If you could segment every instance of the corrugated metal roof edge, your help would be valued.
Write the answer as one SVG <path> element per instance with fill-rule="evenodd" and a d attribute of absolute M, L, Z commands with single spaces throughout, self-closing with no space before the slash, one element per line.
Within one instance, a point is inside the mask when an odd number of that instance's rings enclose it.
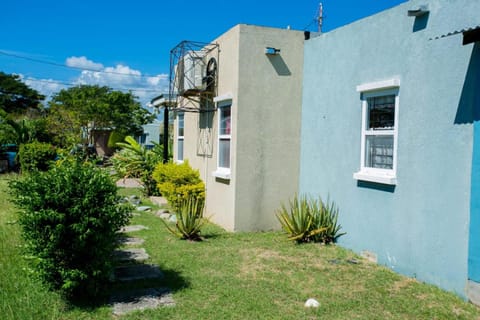
<path fill-rule="evenodd" d="M 452 31 L 445 34 L 444 34 L 430 38 L 429 40 L 435 40 L 446 37 L 458 34 L 465 32 L 471 31 L 475 30 L 480 29 L 480 25 L 475 25 L 477 26 L 463 28 L 459 30 Z"/>

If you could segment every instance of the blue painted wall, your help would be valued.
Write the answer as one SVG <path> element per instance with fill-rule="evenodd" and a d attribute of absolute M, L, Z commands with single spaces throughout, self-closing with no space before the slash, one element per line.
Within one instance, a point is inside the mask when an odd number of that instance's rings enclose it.
<path fill-rule="evenodd" d="M 480 121 L 480 43 L 476 43 L 473 51 L 472 56 L 467 74 L 467 80 L 464 89 L 465 94 L 463 99 L 465 107 L 474 123 L 474 140 L 471 182 L 471 213 L 470 228 L 469 251 L 469 279 L 480 283 Z"/>
<path fill-rule="evenodd" d="M 161 125 L 163 129 L 163 124 L 157 120 L 156 120 L 152 123 L 148 123 L 150 124 L 143 125 L 143 130 L 146 135 L 145 144 L 147 146 L 153 146 L 152 142 L 159 143 L 160 143 L 160 135 Z"/>
<path fill-rule="evenodd" d="M 474 153 L 472 165 L 472 190 L 471 211 L 470 234 L 469 259 L 469 279 L 480 283 L 480 124 L 477 120 L 474 125 Z"/>
<path fill-rule="evenodd" d="M 465 296 L 464 290 L 468 273 L 468 255 L 473 137 L 473 121 L 463 121 L 462 96 L 473 45 L 462 46 L 462 34 L 435 39 L 440 36 L 477 21 L 474 15 L 480 11 L 480 1 L 416 1 L 412 0 L 389 10 L 324 34 L 305 42 L 304 83 L 302 114 L 300 193 L 332 198 L 340 207 L 340 222 L 347 233 L 338 243 L 359 253 L 365 250 L 375 253 L 379 262 L 399 272 L 439 286 Z M 400 78 L 399 102 L 397 184 L 394 188 L 360 183 L 351 176 L 360 169 L 361 96 L 356 90 L 356 85 L 390 79 L 394 77 Z M 407 17 L 407 11 L 427 2 L 431 13 L 422 18 Z"/>

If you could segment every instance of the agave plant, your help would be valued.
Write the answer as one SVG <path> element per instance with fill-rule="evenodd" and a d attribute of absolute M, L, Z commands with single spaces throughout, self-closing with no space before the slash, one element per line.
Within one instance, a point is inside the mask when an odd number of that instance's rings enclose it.
<path fill-rule="evenodd" d="M 347 233 L 340 233 L 341 226 L 338 222 L 338 218 L 339 210 L 335 203 L 328 199 L 326 203 L 320 198 L 317 200 L 315 200 L 310 203 L 312 213 L 313 221 L 313 227 L 317 229 L 323 229 L 323 231 L 319 233 L 314 236 L 314 241 L 323 243 L 327 244 L 331 243 L 336 242 L 337 238 Z"/>
<path fill-rule="evenodd" d="M 191 196 L 182 201 L 176 213 L 177 221 L 175 227 L 173 227 L 163 220 L 162 221 L 170 232 L 175 235 L 182 239 L 198 241 L 201 240 L 200 233 L 201 229 L 206 222 L 206 219 L 203 217 L 204 199 Z"/>
<path fill-rule="evenodd" d="M 277 213 L 277 217 L 283 229 L 288 235 L 289 240 L 293 240 L 299 243 L 312 241 L 316 238 L 314 237 L 327 229 L 324 227 L 316 228 L 314 224 L 314 218 L 312 215 L 312 209 L 306 195 L 299 198 L 296 194 L 293 199 L 289 201 L 289 208 L 282 204 L 280 209 Z"/>

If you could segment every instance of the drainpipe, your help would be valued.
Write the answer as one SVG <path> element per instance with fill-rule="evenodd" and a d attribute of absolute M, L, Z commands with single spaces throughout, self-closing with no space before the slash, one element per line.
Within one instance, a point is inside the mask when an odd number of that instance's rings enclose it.
<path fill-rule="evenodd" d="M 163 122 L 164 124 L 163 143 L 163 163 L 167 163 L 168 161 L 168 145 L 169 135 L 168 137 L 169 131 L 169 111 L 168 106 L 167 104 L 164 108 L 164 118 Z"/>
<path fill-rule="evenodd" d="M 162 108 L 163 106 L 164 112 L 164 117 L 163 124 L 164 122 L 163 139 L 163 163 L 167 163 L 169 159 L 168 158 L 168 142 L 169 138 L 168 134 L 169 124 L 169 107 L 172 106 L 172 100 L 168 95 L 167 97 L 163 94 L 161 94 L 150 101 L 151 105 L 156 108 Z"/>

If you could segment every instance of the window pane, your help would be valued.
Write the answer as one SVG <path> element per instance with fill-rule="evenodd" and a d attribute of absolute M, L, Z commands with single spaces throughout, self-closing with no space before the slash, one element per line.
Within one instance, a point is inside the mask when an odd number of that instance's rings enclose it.
<path fill-rule="evenodd" d="M 382 130 L 391 129 L 394 127 L 395 109 L 395 95 L 390 95 L 386 96 L 382 96 L 370 98 L 368 100 L 368 123 L 367 128 L 374 130 Z"/>
<path fill-rule="evenodd" d="M 178 139 L 177 142 L 177 160 L 178 160 L 182 161 L 184 156 L 183 154 L 184 148 L 184 140 L 182 139 Z"/>
<path fill-rule="evenodd" d="M 365 152 L 365 167 L 377 168 L 386 169 L 393 169 L 393 136 L 387 135 L 377 136 L 379 135 L 366 135 Z"/>
<path fill-rule="evenodd" d="M 230 135 L 231 133 L 231 108 L 230 106 L 228 107 L 224 107 L 220 108 L 220 135 Z"/>
<path fill-rule="evenodd" d="M 179 113 L 178 116 L 178 136 L 184 136 L 184 115 L 183 113 Z"/>
<path fill-rule="evenodd" d="M 219 142 L 219 151 L 218 155 L 219 157 L 218 164 L 219 162 L 219 167 L 224 168 L 230 168 L 230 139 L 220 139 Z"/>

